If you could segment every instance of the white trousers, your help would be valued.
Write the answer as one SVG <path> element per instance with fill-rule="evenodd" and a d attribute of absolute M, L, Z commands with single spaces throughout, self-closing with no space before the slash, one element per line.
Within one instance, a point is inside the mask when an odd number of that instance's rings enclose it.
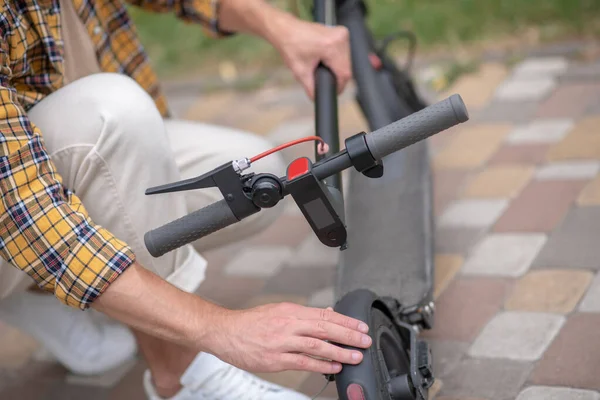
<path fill-rule="evenodd" d="M 144 194 L 146 188 L 196 176 L 227 161 L 255 155 L 272 146 L 263 138 L 239 131 L 200 123 L 174 120 L 163 120 L 150 97 L 130 78 L 116 74 L 98 74 L 73 82 L 44 99 L 29 112 L 30 119 L 41 129 L 47 150 L 66 186 L 78 195 L 94 221 L 131 246 L 140 264 L 187 292 L 194 292 L 205 277 L 206 262 L 199 252 L 240 240 L 268 226 L 278 215 L 280 207 L 264 210 L 228 228 L 157 258 L 152 257 L 145 248 L 143 239 L 145 232 L 221 199 L 221 194 L 216 188 L 148 196 Z M 0 261 L 0 300 L 34 283 L 26 274 L 5 262 Z M 256 163 L 260 172 L 285 173 L 284 165 L 281 158 L 274 154 Z"/>

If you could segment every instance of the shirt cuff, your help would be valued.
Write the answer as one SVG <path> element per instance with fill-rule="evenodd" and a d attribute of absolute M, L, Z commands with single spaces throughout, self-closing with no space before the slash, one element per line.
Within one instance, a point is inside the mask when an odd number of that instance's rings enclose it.
<path fill-rule="evenodd" d="M 123 242 L 115 238 L 111 233 L 104 229 L 88 225 L 90 232 L 85 237 L 87 243 L 93 243 L 93 246 L 83 246 L 79 249 L 73 249 L 71 260 L 62 275 L 56 279 L 54 290 L 55 296 L 66 305 L 84 310 L 90 307 L 93 302 L 128 268 L 135 262 L 135 256 L 132 250 Z"/>
<path fill-rule="evenodd" d="M 183 0 L 183 17 L 188 20 L 199 23 L 203 25 L 208 35 L 216 38 L 230 36 L 236 34 L 233 32 L 222 30 L 219 25 L 219 13 L 221 4 L 220 0 Z"/>

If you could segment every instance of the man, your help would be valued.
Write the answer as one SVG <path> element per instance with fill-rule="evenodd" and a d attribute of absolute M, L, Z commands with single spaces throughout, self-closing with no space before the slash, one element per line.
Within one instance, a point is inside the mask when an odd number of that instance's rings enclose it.
<path fill-rule="evenodd" d="M 4 0 L 0 15 L 0 180 L 2 199 L 0 234 L 0 317 L 35 336 L 67 367 L 79 373 L 95 373 L 118 364 L 138 346 L 150 367 L 143 380 L 149 399 L 195 400 L 200 399 L 307 399 L 302 395 L 266 382 L 244 371 L 306 370 L 322 373 L 339 373 L 342 363 L 355 364 L 362 360 L 362 353 L 335 346 L 330 342 L 365 348 L 371 344 L 367 325 L 333 312 L 289 304 L 272 304 L 247 310 L 231 311 L 192 295 L 204 278 L 205 261 L 198 252 L 245 237 L 270 223 L 276 215 L 263 212 L 237 225 L 156 259 L 150 256 L 142 243 L 144 232 L 217 200 L 217 193 L 206 190 L 149 197 L 142 195 L 147 187 L 197 175 L 225 161 L 260 153 L 270 145 L 256 136 L 221 128 L 170 119 L 165 102 L 121 0 Z M 200 24 L 217 36 L 239 33 L 258 35 L 273 44 L 308 94 L 312 97 L 314 68 L 322 61 L 336 73 L 339 89 L 351 78 L 347 31 L 298 20 L 260 0 L 130 0 L 135 5 L 159 12 L 173 12 L 188 22 Z M 90 307 L 129 327 L 135 339 L 113 322 L 101 322 L 82 311 Z M 271 156 L 259 169 L 283 172 L 280 159 Z M 51 297 L 25 292 L 33 280 L 40 289 L 54 294 L 66 307 Z"/>

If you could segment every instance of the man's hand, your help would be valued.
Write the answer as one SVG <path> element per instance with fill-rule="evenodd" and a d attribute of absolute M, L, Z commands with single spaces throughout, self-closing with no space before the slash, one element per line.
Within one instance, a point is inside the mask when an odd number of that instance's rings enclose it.
<path fill-rule="evenodd" d="M 314 98 L 314 75 L 316 67 L 321 62 L 330 68 L 337 78 L 338 93 L 342 91 L 352 76 L 349 41 L 349 33 L 345 27 L 330 27 L 315 23 L 300 20 L 290 14 L 281 11 L 273 7 L 263 0 L 221 0 L 220 15 L 220 27 L 226 31 L 250 33 L 262 37 L 268 41 L 278 50 L 286 64 L 311 98 Z"/>
<path fill-rule="evenodd" d="M 316 67 L 321 62 L 332 70 L 337 79 L 338 94 L 342 92 L 346 85 L 352 77 L 349 40 L 349 32 L 344 26 L 330 27 L 315 23 L 295 20 L 290 24 L 282 27 L 282 32 L 274 43 L 282 56 L 286 64 L 291 70 L 296 78 L 300 82 L 311 99 L 314 98 L 314 90 L 315 84 L 314 80 Z"/>
<path fill-rule="evenodd" d="M 258 371 L 306 370 L 322 373 L 338 373 L 341 369 L 340 363 L 356 364 L 363 360 L 360 351 L 343 349 L 325 341 L 329 341 L 359 348 L 368 348 L 372 342 L 367 334 L 368 327 L 359 321 L 328 310 L 305 307 L 288 303 L 266 305 L 246 310 L 236 311 L 228 310 L 206 301 L 195 295 L 183 292 L 135 263 L 109 286 L 106 291 L 92 304 L 94 308 L 131 327 L 155 337 L 187 347 L 194 351 L 206 351 L 243 369 Z"/>
<path fill-rule="evenodd" d="M 214 329 L 204 340 L 210 352 L 227 362 L 245 370 L 255 372 L 277 372 L 287 370 L 303 370 L 327 374 L 339 373 L 342 367 L 340 363 L 349 364 L 358 364 L 362 359 L 361 352 L 342 348 L 326 341 L 352 346 L 358 348 L 368 348 L 371 344 L 371 337 L 367 334 L 368 326 L 360 321 L 336 313 L 330 309 L 311 308 L 287 303 L 265 305 L 247 310 L 229 312 L 214 320 Z"/>

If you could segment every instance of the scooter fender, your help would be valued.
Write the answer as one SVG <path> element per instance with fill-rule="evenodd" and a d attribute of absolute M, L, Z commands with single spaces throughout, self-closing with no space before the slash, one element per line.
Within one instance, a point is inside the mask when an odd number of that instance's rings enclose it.
<path fill-rule="evenodd" d="M 376 308 L 388 315 L 395 325 L 405 344 L 410 349 L 405 349 L 410 355 L 410 381 L 402 384 L 410 387 L 412 395 L 404 398 L 410 398 L 422 400 L 428 400 L 428 388 L 432 385 L 434 380 L 431 370 L 431 353 L 426 342 L 418 340 L 416 329 L 398 319 L 397 310 L 393 310 L 380 298 L 372 291 L 365 289 L 357 289 L 345 295 L 334 307 L 336 312 L 359 320 L 369 324 L 372 310 Z M 344 365 L 342 371 L 335 378 L 338 394 L 340 400 L 389 400 L 388 388 L 383 385 L 399 383 L 397 382 L 381 382 L 382 377 L 378 377 L 378 366 L 373 363 L 376 358 L 372 357 L 368 350 L 357 349 L 363 353 L 363 361 L 357 365 Z M 349 390 L 352 384 L 359 384 L 353 386 L 353 390 Z M 356 390 L 360 391 L 362 395 L 356 394 Z"/>

